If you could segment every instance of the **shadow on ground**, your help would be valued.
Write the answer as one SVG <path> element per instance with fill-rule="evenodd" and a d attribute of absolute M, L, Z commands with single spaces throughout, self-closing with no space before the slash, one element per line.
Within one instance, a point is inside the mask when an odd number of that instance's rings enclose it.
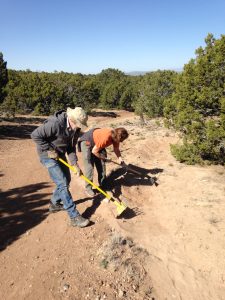
<path fill-rule="evenodd" d="M 127 166 L 131 169 L 129 170 L 123 167 L 114 170 L 107 176 L 107 180 L 104 186 L 103 191 L 110 191 L 114 199 L 124 202 L 121 196 L 122 195 L 121 186 L 147 185 L 151 186 L 153 185 L 157 186 L 157 177 L 150 177 L 149 173 L 155 175 L 159 173 L 163 172 L 163 169 L 157 168 L 153 169 L 149 169 L 143 168 L 130 164 Z M 83 202 L 90 201 L 91 205 L 82 213 L 83 217 L 88 218 L 92 216 L 100 205 L 105 196 L 101 194 L 96 190 L 97 194 L 94 198 L 86 197 L 82 199 L 76 200 L 76 206 Z M 118 217 L 124 219 L 130 219 L 144 213 L 137 207 L 131 208 L 127 207 L 125 211 Z M 133 171 L 132 173 L 131 168 Z"/>
<path fill-rule="evenodd" d="M 123 201 L 122 197 L 122 186 L 128 186 L 126 187 L 137 186 L 158 186 L 157 177 L 153 177 L 148 174 L 153 174 L 155 175 L 164 171 L 160 168 L 148 169 L 139 167 L 132 164 L 127 165 L 130 168 L 122 167 L 112 171 L 107 177 L 106 186 L 105 184 L 105 189 L 112 192 L 113 196 L 114 197 Z M 142 213 L 142 212 L 136 210 L 136 208 L 131 209 L 127 209 L 125 213 L 121 216 L 128 219 L 132 218 Z"/>
<path fill-rule="evenodd" d="M 77 201 L 76 200 L 76 205 L 87 201 L 90 200 L 91 200 L 91 206 L 88 207 L 82 214 L 82 216 L 89 219 L 95 212 L 100 205 L 102 200 L 106 197 L 105 196 L 100 194 L 98 194 L 93 198 L 84 198 Z M 131 209 L 132 208 L 127 207 L 122 214 L 117 216 L 117 218 L 122 219 L 130 219 L 142 214 L 142 213 L 139 208 L 136 207 Z M 114 213 L 116 218 L 116 205 L 114 208 Z M 118 200 L 120 199 L 115 199 Z"/>
<path fill-rule="evenodd" d="M 16 139 L 29 139 L 31 138 L 30 135 L 34 129 L 36 129 L 37 126 L 33 125 L 0 125 L 0 138 L 3 139 L 13 140 Z"/>
<path fill-rule="evenodd" d="M 83 213 L 82 212 L 82 216 L 86 218 L 90 218 L 95 212 L 100 205 L 102 200 L 103 200 L 104 196 L 100 194 L 96 194 L 94 198 L 88 197 L 81 199 L 80 199 L 76 201 L 76 205 L 80 205 L 78 204 L 88 201 L 91 203 L 91 206 L 87 207 Z"/>
<path fill-rule="evenodd" d="M 140 208 L 136 207 L 133 208 L 127 207 L 122 214 L 117 217 L 119 219 L 131 219 L 135 217 L 143 214 L 143 211 L 140 210 Z"/>
<path fill-rule="evenodd" d="M 27 117 L 23 116 L 16 116 L 12 118 L 1 118 L 0 120 L 3 121 L 14 123 L 17 123 L 22 124 L 27 123 L 38 124 L 43 122 L 47 117 L 42 117 L 26 116 Z"/>
<path fill-rule="evenodd" d="M 149 174 L 155 175 L 159 173 L 162 173 L 163 171 L 163 169 L 159 168 L 148 169 L 134 165 L 135 164 L 130 164 L 127 166 L 136 172 L 140 174 L 140 177 L 144 177 L 149 176 Z"/>
<path fill-rule="evenodd" d="M 30 229 L 38 224 L 46 218 L 48 214 L 48 209 L 44 206 L 48 203 L 49 195 L 51 195 L 40 191 L 50 186 L 45 182 L 41 183 L 29 185 L 22 187 L 11 189 L 5 192 L 1 192 L 0 197 L 0 251 L 5 249 L 9 245 L 16 241 L 19 237 Z"/>
<path fill-rule="evenodd" d="M 149 173 L 155 175 L 159 173 L 163 172 L 163 169 L 158 168 L 152 169 L 147 169 L 136 166 L 132 164 L 129 164 L 127 168 L 122 167 L 112 171 L 107 177 L 107 184 L 106 186 L 107 190 L 115 190 L 115 195 L 118 197 L 121 193 L 121 186 L 136 186 L 134 185 L 141 186 L 151 186 L 153 185 L 158 186 L 157 181 L 157 177 L 153 177 L 149 175 Z"/>
<path fill-rule="evenodd" d="M 92 112 L 88 113 L 90 116 L 95 117 L 108 117 L 115 118 L 119 116 L 117 113 L 113 112 L 106 112 L 94 111 L 90 111 Z"/>

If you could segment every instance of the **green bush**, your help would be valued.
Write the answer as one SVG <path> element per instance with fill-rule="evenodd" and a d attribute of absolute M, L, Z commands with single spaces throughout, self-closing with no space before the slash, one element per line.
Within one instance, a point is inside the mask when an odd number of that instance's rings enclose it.
<path fill-rule="evenodd" d="M 166 118 L 166 124 L 173 127 L 181 132 L 183 136 L 183 145 L 175 145 L 171 147 L 172 154 L 180 161 L 190 164 L 197 163 L 216 163 L 225 164 L 224 148 L 225 140 L 225 101 L 224 97 L 225 77 L 225 35 L 221 35 L 221 39 L 216 40 L 210 33 L 205 40 L 206 44 L 205 50 L 201 47 L 196 50 L 196 59 L 192 59 L 184 68 L 183 73 L 179 75 L 176 85 L 176 89 L 170 100 L 165 100 L 164 110 L 164 114 Z"/>
<path fill-rule="evenodd" d="M 171 152 L 174 157 L 179 161 L 182 163 L 187 163 L 185 164 L 193 165 L 197 163 L 202 164 L 203 164 L 203 160 L 199 157 L 198 152 L 198 150 L 196 146 L 192 144 L 188 144 L 186 143 L 182 145 L 170 145 Z"/>

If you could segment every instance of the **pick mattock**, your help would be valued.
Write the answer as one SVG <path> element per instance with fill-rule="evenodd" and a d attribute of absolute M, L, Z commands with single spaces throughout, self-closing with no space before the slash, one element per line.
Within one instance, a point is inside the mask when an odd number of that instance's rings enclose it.
<path fill-rule="evenodd" d="M 80 176 L 80 177 L 90 184 L 91 184 L 91 186 L 95 188 L 105 196 L 108 200 L 113 202 L 116 206 L 117 210 L 117 217 L 121 216 L 121 215 L 127 208 L 127 206 L 121 201 L 114 198 L 110 195 L 104 191 L 96 185 L 86 177 L 83 175 Z M 60 157 L 58 160 L 61 162 L 74 172 L 77 173 L 76 168 L 72 166 L 62 159 Z"/>
<path fill-rule="evenodd" d="M 124 167 L 127 171 L 131 171 L 130 172 L 135 174 L 143 178 L 147 178 L 151 184 L 155 184 L 156 187 L 158 185 L 155 178 L 152 177 L 146 174 L 142 174 L 142 173 L 138 171 L 133 169 L 133 168 L 128 165 L 124 164 L 126 165 L 122 165 L 112 160 L 109 161 L 121 167 Z"/>

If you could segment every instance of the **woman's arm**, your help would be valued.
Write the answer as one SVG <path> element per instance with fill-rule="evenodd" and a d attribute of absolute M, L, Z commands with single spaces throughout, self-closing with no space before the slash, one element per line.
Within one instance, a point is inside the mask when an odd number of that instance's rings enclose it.
<path fill-rule="evenodd" d="M 118 145 L 114 145 L 113 144 L 114 152 L 116 155 L 120 164 L 122 165 L 125 164 L 125 163 L 122 157 L 121 158 L 121 153 L 119 149 L 119 144 Z"/>
<path fill-rule="evenodd" d="M 120 156 L 121 158 L 121 153 L 119 149 L 119 144 L 115 145 L 113 145 L 114 152 L 119 160 Z"/>
<path fill-rule="evenodd" d="M 100 159 L 104 160 L 107 158 L 105 156 L 99 153 L 100 150 L 102 150 L 95 145 L 92 150 L 92 153 L 97 157 Z"/>

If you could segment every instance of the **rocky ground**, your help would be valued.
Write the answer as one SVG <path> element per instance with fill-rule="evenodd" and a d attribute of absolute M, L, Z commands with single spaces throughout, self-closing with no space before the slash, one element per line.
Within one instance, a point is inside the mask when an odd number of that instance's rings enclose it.
<path fill-rule="evenodd" d="M 225 171 L 223 166 L 187 166 L 176 161 L 170 154 L 169 145 L 179 140 L 174 131 L 163 128 L 162 120 L 152 120 L 143 125 L 133 113 L 119 111 L 109 114 L 97 112 L 90 117 L 90 126 L 109 127 L 124 126 L 131 135 L 122 145 L 122 154 L 126 162 L 142 175 L 134 174 L 111 163 L 107 164 L 111 192 L 116 197 L 127 203 L 130 208 L 122 219 L 115 218 L 115 206 L 111 203 L 106 203 L 99 194 L 93 199 L 87 197 L 84 192 L 84 181 L 74 175 L 72 179 L 71 191 L 80 213 L 92 220 L 91 226 L 83 229 L 70 227 L 66 212 L 48 214 L 48 202 L 54 186 L 50 181 L 47 172 L 39 163 L 34 144 L 30 139 L 29 133 L 41 122 L 43 118 L 18 116 L 13 121 L 1 121 L 0 126 L 0 149 L 1 153 L 0 186 L 0 299 L 90 299 L 95 300 L 110 299 L 169 299 L 225 299 L 225 262 L 224 258 L 225 238 Z M 109 149 L 109 157 L 115 159 L 114 153 Z M 153 184 L 149 177 L 154 177 L 157 184 Z"/>

